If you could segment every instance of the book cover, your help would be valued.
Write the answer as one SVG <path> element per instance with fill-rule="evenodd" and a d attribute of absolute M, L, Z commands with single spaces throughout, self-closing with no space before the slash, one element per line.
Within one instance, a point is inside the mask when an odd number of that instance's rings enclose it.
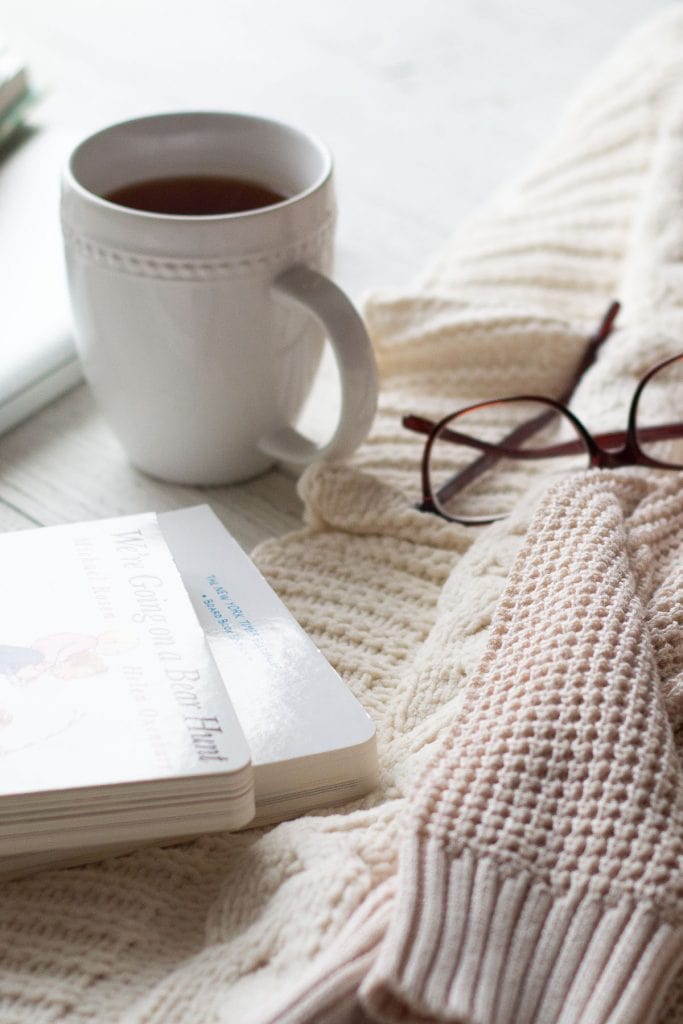
<path fill-rule="evenodd" d="M 3 584 L 0 605 L 0 854 L 39 849 L 42 842 L 59 849 L 90 842 L 115 842 L 193 832 L 192 814 L 204 830 L 244 826 L 254 812 L 249 749 L 155 515 L 149 514 L 0 535 L 0 561 Z"/>

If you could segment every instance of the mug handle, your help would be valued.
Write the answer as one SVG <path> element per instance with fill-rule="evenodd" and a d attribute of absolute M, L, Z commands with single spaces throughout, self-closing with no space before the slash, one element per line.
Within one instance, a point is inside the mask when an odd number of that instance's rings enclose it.
<path fill-rule="evenodd" d="M 286 426 L 259 442 L 259 448 L 274 458 L 301 465 L 320 459 L 341 458 L 351 454 L 366 437 L 376 413 L 378 394 L 378 373 L 371 342 L 361 317 L 343 291 L 326 276 L 302 264 L 296 264 L 274 278 L 272 287 L 278 297 L 283 297 L 310 311 L 323 327 L 331 344 L 341 382 L 341 408 L 339 421 L 332 437 L 326 445 L 319 446 L 291 426 Z"/>

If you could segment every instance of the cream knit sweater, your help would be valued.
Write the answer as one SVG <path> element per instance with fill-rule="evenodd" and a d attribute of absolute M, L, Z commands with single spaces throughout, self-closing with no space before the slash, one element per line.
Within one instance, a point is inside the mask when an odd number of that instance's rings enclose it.
<path fill-rule="evenodd" d="M 619 326 L 577 392 L 574 408 L 591 429 L 622 429 L 633 383 L 646 367 L 683 347 L 683 10 L 677 6 L 627 40 L 587 86 L 532 169 L 467 226 L 411 292 L 375 296 L 366 307 L 382 370 L 382 405 L 371 437 L 351 463 L 314 468 L 302 480 L 308 526 L 303 532 L 262 546 L 257 559 L 291 608 L 355 691 L 377 723 L 382 765 L 380 788 L 360 804 L 237 835 L 225 835 L 8 883 L 0 891 L 0 1023 L 93 1022 L 100 1024 L 226 1024 L 462 1021 L 477 1024 L 683 1024 L 683 898 L 680 743 L 683 717 L 683 479 L 676 473 L 595 471 L 552 484 L 521 468 L 514 483 L 520 501 L 511 520 L 474 530 L 416 512 L 422 440 L 400 430 L 401 413 L 436 415 L 491 394 L 562 391 L 587 334 L 615 295 L 624 302 Z"/>

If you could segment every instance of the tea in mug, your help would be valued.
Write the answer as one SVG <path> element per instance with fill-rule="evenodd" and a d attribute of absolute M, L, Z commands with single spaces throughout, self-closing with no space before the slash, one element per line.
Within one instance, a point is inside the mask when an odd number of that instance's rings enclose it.
<path fill-rule="evenodd" d="M 234 177 L 200 174 L 159 177 L 133 182 L 113 190 L 103 196 L 107 201 L 140 211 L 177 216 L 204 216 L 240 213 L 267 207 L 281 202 L 287 197 L 256 181 Z"/>

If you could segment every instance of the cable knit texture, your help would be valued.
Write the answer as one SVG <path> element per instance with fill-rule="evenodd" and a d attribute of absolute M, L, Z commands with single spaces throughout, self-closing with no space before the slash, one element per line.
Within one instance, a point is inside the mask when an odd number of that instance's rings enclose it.
<path fill-rule="evenodd" d="M 683 11 L 676 5 L 627 39 L 586 85 L 531 168 L 464 226 L 412 289 L 373 295 L 365 307 L 383 378 L 380 410 L 369 440 L 349 463 L 314 467 L 302 479 L 307 528 L 259 548 L 258 564 L 377 721 L 382 784 L 363 801 L 261 830 L 208 837 L 173 849 L 153 849 L 68 871 L 50 871 L 2 885 L 0 1015 L 1 1024 L 310 1024 L 447 1021 L 468 1024 L 683 1024 L 683 935 L 680 744 L 683 739 L 683 495 L 680 474 L 646 470 L 594 471 L 562 479 L 543 477 L 530 461 L 504 477 L 517 505 L 509 520 L 473 530 L 416 512 L 422 439 L 399 428 L 407 411 L 437 417 L 474 400 L 518 392 L 562 393 L 589 333 L 614 296 L 624 303 L 618 325 L 575 395 L 573 408 L 593 431 L 623 428 L 632 388 L 644 369 L 683 348 Z M 662 413 L 681 418 L 681 396 L 663 394 Z"/>

